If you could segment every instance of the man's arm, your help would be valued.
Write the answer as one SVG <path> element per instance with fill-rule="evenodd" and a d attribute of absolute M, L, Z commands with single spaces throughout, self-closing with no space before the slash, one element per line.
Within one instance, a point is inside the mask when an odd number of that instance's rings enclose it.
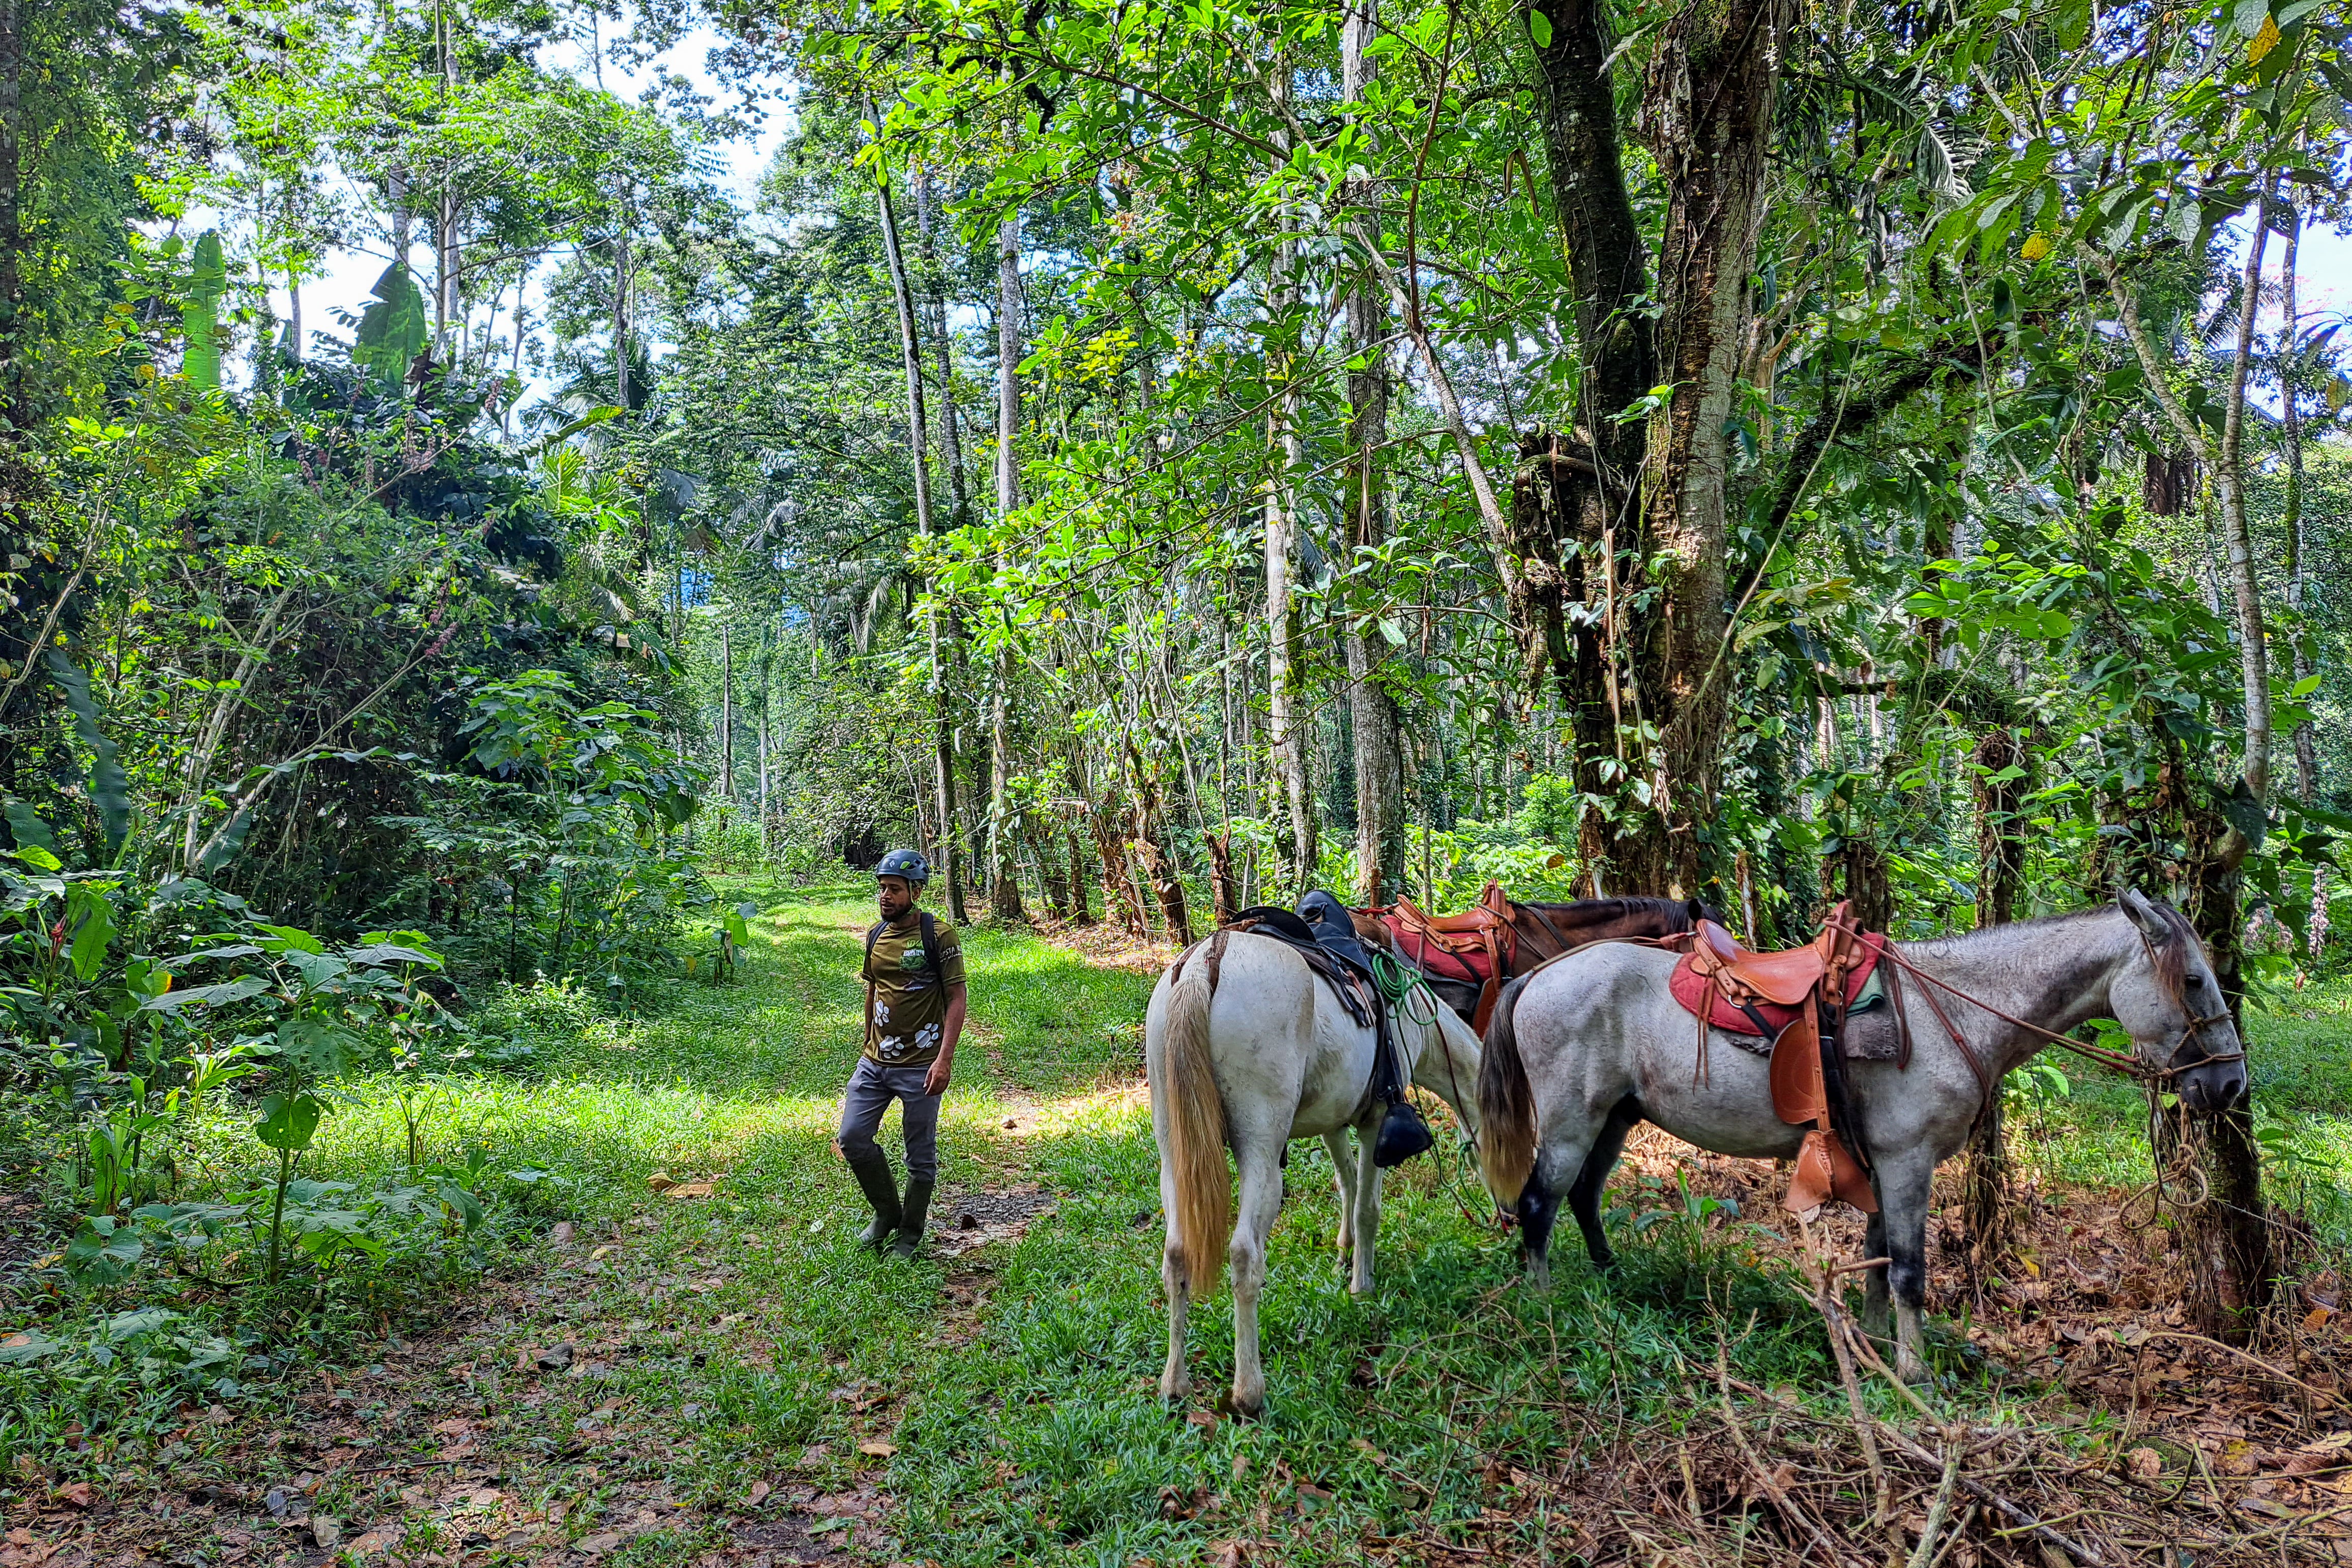
<path fill-rule="evenodd" d="M 942 1093 L 951 1077 L 953 1056 L 966 1016 L 967 996 L 965 984 L 958 982 L 949 988 L 948 1002 L 943 1022 L 940 1050 L 927 1075 L 925 1089 L 927 1095 Z"/>

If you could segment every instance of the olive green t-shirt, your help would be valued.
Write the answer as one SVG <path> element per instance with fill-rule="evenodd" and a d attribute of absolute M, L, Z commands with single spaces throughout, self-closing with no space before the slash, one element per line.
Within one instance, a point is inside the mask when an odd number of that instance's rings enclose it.
<path fill-rule="evenodd" d="M 901 925 L 886 927 L 875 940 L 864 973 L 872 988 L 872 1006 L 863 1048 L 866 1056 L 887 1067 L 929 1066 L 939 1055 L 950 990 L 964 983 L 964 967 L 955 929 L 948 920 L 935 917 L 932 925 L 938 947 L 938 969 L 944 986 L 933 984 L 931 961 L 925 952 L 920 922 L 911 912 Z"/>

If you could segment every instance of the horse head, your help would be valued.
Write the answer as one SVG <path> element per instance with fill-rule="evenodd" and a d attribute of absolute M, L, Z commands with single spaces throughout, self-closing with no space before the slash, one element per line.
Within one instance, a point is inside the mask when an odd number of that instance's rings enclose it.
<path fill-rule="evenodd" d="M 2208 951 L 2186 918 L 2168 903 L 2126 889 L 2119 895 L 2119 906 L 2139 932 L 2141 947 L 2110 985 L 2109 1004 L 2116 1022 L 2130 1035 L 2138 1060 L 2162 1076 L 2192 1111 L 2214 1111 L 2235 1103 L 2246 1091 L 2245 1051 Z"/>

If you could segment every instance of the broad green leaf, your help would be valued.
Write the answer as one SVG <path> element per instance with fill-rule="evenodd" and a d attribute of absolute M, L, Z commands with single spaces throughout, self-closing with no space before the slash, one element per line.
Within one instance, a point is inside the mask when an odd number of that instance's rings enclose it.
<path fill-rule="evenodd" d="M 49 852 L 53 857 L 58 847 L 52 832 L 29 803 L 11 797 L 0 810 L 4 813 L 18 849 L 32 847 Z"/>
<path fill-rule="evenodd" d="M 194 271 L 181 313 L 185 341 L 182 371 L 192 384 L 208 391 L 217 391 L 221 384 L 219 303 L 226 290 L 226 271 L 218 232 L 209 230 L 197 240 L 194 255 Z"/>
<path fill-rule="evenodd" d="M 309 1148 L 324 1109 L 323 1103 L 307 1092 L 293 1094 L 273 1094 L 263 1101 L 263 1117 L 255 1126 L 256 1136 L 267 1146 L 282 1151 L 298 1152 Z"/>
<path fill-rule="evenodd" d="M 407 266 L 396 261 L 381 275 L 372 292 L 373 300 L 362 312 L 352 349 L 352 360 L 368 371 L 378 391 L 392 397 L 401 394 L 410 366 L 429 340 L 429 321 L 424 300 Z"/>
<path fill-rule="evenodd" d="M 278 1028 L 275 1036 L 281 1051 L 304 1064 L 312 1074 L 324 1078 L 342 1072 L 358 1051 L 359 1038 L 351 1029 L 331 1020 L 310 1015 L 288 1020 Z"/>
<path fill-rule="evenodd" d="M 110 1216 L 86 1216 L 63 1254 L 62 1263 L 70 1277 L 85 1285 L 109 1285 L 122 1282 L 143 1254 L 144 1245 L 133 1229 L 121 1226 Z"/>
<path fill-rule="evenodd" d="M 104 857 L 110 862 L 127 835 L 131 810 L 129 782 L 114 742 L 105 735 L 99 723 L 100 711 L 93 696 L 88 674 L 71 663 L 60 649 L 48 649 L 45 660 L 53 678 L 62 689 L 74 716 L 78 738 L 90 749 L 92 760 L 89 783 L 91 800 L 97 808 L 105 839 Z"/>
<path fill-rule="evenodd" d="M 76 977 L 86 983 L 97 977 L 116 930 L 113 904 L 106 891 L 84 883 L 75 885 L 68 893 L 67 917 L 73 934 L 68 955 Z"/>
<path fill-rule="evenodd" d="M 1528 15 L 1528 30 L 1537 48 L 1543 49 L 1550 48 L 1553 39 L 1553 27 L 1549 16 L 1540 7 L 1530 5 Z"/>
<path fill-rule="evenodd" d="M 57 1348 L 57 1343 L 29 1330 L 11 1333 L 0 1338 L 0 1365 L 25 1364 L 39 1359 Z"/>
<path fill-rule="evenodd" d="M 248 999 L 268 990 L 271 983 L 264 977 L 247 976 L 215 985 L 173 991 L 152 998 L 142 1003 L 142 1011 L 171 1011 L 192 1006 L 220 1007 Z"/>

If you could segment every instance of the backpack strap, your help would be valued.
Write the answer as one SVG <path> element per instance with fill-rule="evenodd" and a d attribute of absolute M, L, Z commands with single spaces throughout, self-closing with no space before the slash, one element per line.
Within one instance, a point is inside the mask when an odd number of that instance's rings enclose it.
<path fill-rule="evenodd" d="M 943 970 L 936 939 L 937 932 L 936 921 L 930 912 L 918 908 L 919 925 L 924 945 L 928 967 L 934 985 L 944 996 Z"/>
<path fill-rule="evenodd" d="M 866 992 L 865 1016 L 866 1034 L 870 1039 L 874 1032 L 875 985 L 870 974 L 871 956 L 877 942 L 887 926 L 887 922 L 877 922 L 867 932 L 865 941 L 865 960 L 861 967 L 861 977 L 864 981 Z"/>

